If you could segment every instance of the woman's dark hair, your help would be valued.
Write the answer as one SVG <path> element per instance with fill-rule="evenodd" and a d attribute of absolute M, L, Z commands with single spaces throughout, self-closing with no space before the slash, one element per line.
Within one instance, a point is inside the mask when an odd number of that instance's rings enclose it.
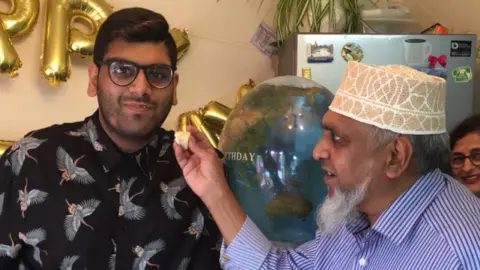
<path fill-rule="evenodd" d="M 466 119 L 457 126 L 450 134 L 450 143 L 452 151 L 454 147 L 457 142 L 468 134 L 473 132 L 477 132 L 480 131 L 480 114 L 476 114 Z"/>
<path fill-rule="evenodd" d="M 160 14 L 147 9 L 136 7 L 119 10 L 111 14 L 100 27 L 96 39 L 94 47 L 93 56 L 94 63 L 101 62 L 107 52 L 108 46 L 112 41 L 121 40 L 128 42 L 164 42 L 168 52 L 172 67 L 176 69 L 177 55 L 177 51 L 176 44 L 169 31 L 169 25 L 165 18 Z"/>

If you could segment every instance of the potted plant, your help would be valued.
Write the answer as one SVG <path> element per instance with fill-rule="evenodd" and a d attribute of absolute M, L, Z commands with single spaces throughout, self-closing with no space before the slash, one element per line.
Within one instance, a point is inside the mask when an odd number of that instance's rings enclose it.
<path fill-rule="evenodd" d="M 293 34 L 297 32 L 326 32 L 349 33 L 355 33 L 359 32 L 361 26 L 360 17 L 360 9 L 358 4 L 358 0 L 278 0 L 274 17 L 274 21 L 273 25 L 276 31 L 278 41 L 281 42 L 287 39 Z"/>
<path fill-rule="evenodd" d="M 358 0 L 277 0 L 277 6 L 275 12 L 273 25 L 275 29 L 277 38 L 277 46 L 280 46 L 282 42 L 286 40 L 293 34 L 297 32 L 326 32 L 349 33 L 358 33 L 362 27 L 361 22 L 360 8 L 358 4 Z M 261 0 L 259 7 L 261 7 L 265 0 Z"/>

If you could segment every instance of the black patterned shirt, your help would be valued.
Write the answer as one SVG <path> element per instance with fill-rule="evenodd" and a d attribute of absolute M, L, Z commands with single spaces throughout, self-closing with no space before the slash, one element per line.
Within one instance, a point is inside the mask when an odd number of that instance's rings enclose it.
<path fill-rule="evenodd" d="M 86 269 L 90 270 L 127 269 L 153 269 L 170 270 L 193 269 L 211 270 L 219 269 L 219 258 L 220 234 L 206 208 L 187 185 L 175 158 L 172 144 L 175 132 L 160 129 L 148 146 L 134 153 L 122 153 L 101 128 L 97 112 L 81 122 L 56 125 L 29 133 L 6 151 L 0 160 L 0 269 Z"/>

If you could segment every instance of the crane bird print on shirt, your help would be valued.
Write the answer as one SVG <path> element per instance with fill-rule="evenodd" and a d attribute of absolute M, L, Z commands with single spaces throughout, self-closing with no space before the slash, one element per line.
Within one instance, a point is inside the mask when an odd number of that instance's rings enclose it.
<path fill-rule="evenodd" d="M 190 260 L 190 259 L 191 258 L 187 257 L 183 259 L 182 260 L 180 264 L 177 269 L 178 270 L 187 270 Z"/>
<path fill-rule="evenodd" d="M 16 176 L 18 176 L 23 166 L 25 159 L 28 158 L 32 160 L 38 164 L 38 160 L 30 155 L 29 151 L 37 148 L 46 141 L 46 139 L 42 140 L 30 136 L 22 139 L 16 142 L 12 145 L 11 149 L 8 154 L 10 160 L 9 165 L 11 166 L 13 174 Z"/>
<path fill-rule="evenodd" d="M 41 252 L 44 252 L 46 256 L 47 255 L 48 255 L 46 251 L 40 249 L 37 245 L 46 240 L 46 231 L 42 228 L 38 228 L 27 232 L 25 234 L 20 232 L 18 235 L 19 239 L 21 240 L 27 245 L 31 246 L 33 249 L 33 256 L 34 260 L 38 262 L 41 266 L 42 265 L 41 254 Z"/>
<path fill-rule="evenodd" d="M 211 248 L 210 249 L 210 250 L 214 250 L 218 252 L 221 251 L 221 247 L 223 242 L 223 237 L 220 237 L 215 245 Z"/>
<path fill-rule="evenodd" d="M 172 143 L 169 141 L 170 137 L 168 136 L 164 136 L 163 140 L 164 140 L 160 151 L 158 157 L 159 158 L 163 157 L 165 155 L 167 151 L 170 147 Z"/>
<path fill-rule="evenodd" d="M 70 156 L 62 147 L 58 147 L 56 152 L 57 158 L 57 163 L 58 169 L 62 172 L 60 184 L 61 186 L 65 182 L 71 181 L 79 183 L 84 185 L 91 184 L 95 182 L 94 178 L 83 168 L 77 166 L 78 161 L 85 156 L 81 156 L 74 161 Z"/>
<path fill-rule="evenodd" d="M 157 158 L 157 163 L 170 163 L 170 160 L 166 159 L 164 159 L 165 155 L 166 154 L 168 149 L 171 147 L 172 143 L 171 137 L 169 135 L 165 135 L 163 138 L 163 142 Z"/>
<path fill-rule="evenodd" d="M 149 267 L 150 266 L 159 268 L 159 265 L 153 264 L 150 262 L 151 258 L 164 249 L 165 247 L 164 241 L 160 239 L 159 239 L 149 243 L 143 247 L 137 246 L 133 248 L 134 255 L 135 253 L 137 257 L 138 258 L 135 258 L 133 265 L 133 270 L 144 270 L 148 264 Z"/>
<path fill-rule="evenodd" d="M 113 252 L 114 253 L 110 255 L 109 262 L 109 266 L 110 270 L 115 270 L 116 263 L 116 259 L 117 247 L 115 242 L 112 238 Z"/>
<path fill-rule="evenodd" d="M 183 190 L 188 185 L 182 175 L 181 177 L 177 178 L 169 183 L 168 185 L 162 182 L 160 183 L 160 187 L 163 192 L 161 195 L 161 201 L 162 207 L 168 218 L 173 219 L 181 219 L 182 217 L 177 211 L 175 207 L 175 201 L 179 202 L 184 203 L 188 206 L 188 202 L 180 200 L 177 197 L 179 192 Z"/>
<path fill-rule="evenodd" d="M 60 265 L 60 270 L 72 270 L 75 263 L 79 258 L 79 256 L 77 255 L 71 255 L 73 256 L 68 256 L 63 259 Z"/>
<path fill-rule="evenodd" d="M 0 244 L 0 258 L 6 256 L 10 257 L 10 258 L 14 259 L 16 258 L 21 247 L 21 244 L 15 244 L 11 235 L 12 234 L 9 234 L 10 242 L 11 240 L 11 245 Z"/>
<path fill-rule="evenodd" d="M 6 193 L 0 193 L 0 216 L 2 215 L 4 202 L 5 194 Z"/>
<path fill-rule="evenodd" d="M 198 208 L 196 208 L 193 213 L 192 216 L 192 221 L 188 229 L 185 233 L 187 233 L 191 235 L 194 235 L 196 240 L 198 240 L 203 232 L 204 235 L 209 235 L 209 234 L 205 227 L 204 218 L 203 214 L 202 214 Z"/>
<path fill-rule="evenodd" d="M 114 190 L 120 194 L 120 204 L 119 209 L 118 216 L 123 216 L 129 220 L 140 220 L 145 217 L 146 213 L 145 209 L 142 207 L 133 203 L 132 201 L 136 196 L 141 195 L 144 191 L 144 189 L 130 196 L 130 190 L 137 179 L 137 177 L 131 177 L 128 182 L 121 180 L 119 185 L 118 183 L 112 188 L 108 190 Z"/>
<path fill-rule="evenodd" d="M 76 131 L 71 131 L 67 132 L 67 135 L 78 137 L 83 137 L 83 139 L 91 144 L 95 150 L 99 152 L 107 150 L 106 149 L 106 147 L 98 142 L 98 135 L 96 127 L 92 120 L 89 120 L 89 121 Z"/>
<path fill-rule="evenodd" d="M 68 240 L 73 241 L 76 235 L 82 224 L 93 230 L 95 229 L 85 221 L 85 218 L 93 214 L 96 209 L 100 203 L 100 201 L 95 199 L 86 200 L 79 204 L 71 203 L 67 199 L 66 201 L 68 208 L 69 215 L 65 216 L 64 225 L 65 233 Z"/>
<path fill-rule="evenodd" d="M 27 187 L 28 185 L 28 180 L 26 177 L 25 182 L 24 190 L 18 190 L 18 197 L 17 201 L 20 205 L 20 209 L 22 213 L 22 217 L 25 218 L 25 213 L 29 207 L 34 205 L 39 204 L 44 202 L 48 196 L 48 193 L 35 189 L 28 191 Z"/>

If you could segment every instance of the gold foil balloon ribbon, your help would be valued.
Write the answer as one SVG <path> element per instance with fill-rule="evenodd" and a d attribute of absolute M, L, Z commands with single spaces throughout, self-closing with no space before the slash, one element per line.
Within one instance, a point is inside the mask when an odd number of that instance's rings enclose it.
<path fill-rule="evenodd" d="M 220 135 L 226 120 L 232 109 L 216 101 L 210 101 L 207 105 L 201 108 L 196 111 L 191 111 L 183 113 L 178 117 L 177 124 L 177 131 L 186 131 L 186 127 L 190 125 L 196 128 L 202 132 L 206 135 L 210 143 L 217 148 Z"/>
<path fill-rule="evenodd" d="M 244 95 L 245 95 L 252 89 L 256 86 L 255 82 L 251 79 L 249 79 L 249 82 L 250 83 L 241 85 L 237 92 L 236 99 L 236 103 L 238 103 Z"/>
<path fill-rule="evenodd" d="M 178 59 L 182 58 L 185 53 L 186 53 L 190 46 L 190 42 L 187 29 L 183 29 L 183 30 L 175 28 L 173 28 L 169 31 L 176 43 L 177 50 L 178 56 L 177 54 L 177 59 Z"/>
<path fill-rule="evenodd" d="M 11 10 L 6 13 L 0 13 L 0 73 L 7 74 L 12 77 L 17 76 L 18 74 L 18 69 L 22 67 L 22 63 L 12 43 L 11 39 L 14 39 L 22 37 L 31 32 L 37 21 L 39 12 L 39 7 L 40 5 L 39 0 L 12 0 L 11 6 Z"/>
<path fill-rule="evenodd" d="M 12 145 L 13 145 L 14 141 L 10 141 L 0 140 L 0 156 L 2 156 L 7 149 Z"/>
<path fill-rule="evenodd" d="M 43 46 L 43 52 L 41 56 L 41 75 L 53 86 L 58 86 L 61 82 L 65 82 L 69 79 L 71 72 L 71 63 L 70 54 L 74 53 L 83 58 L 91 59 L 95 40 L 99 27 L 113 11 L 113 7 L 103 0 L 46 0 L 46 16 Z M 72 27 L 72 22 L 79 18 L 83 19 L 92 29 L 88 34 Z"/>

